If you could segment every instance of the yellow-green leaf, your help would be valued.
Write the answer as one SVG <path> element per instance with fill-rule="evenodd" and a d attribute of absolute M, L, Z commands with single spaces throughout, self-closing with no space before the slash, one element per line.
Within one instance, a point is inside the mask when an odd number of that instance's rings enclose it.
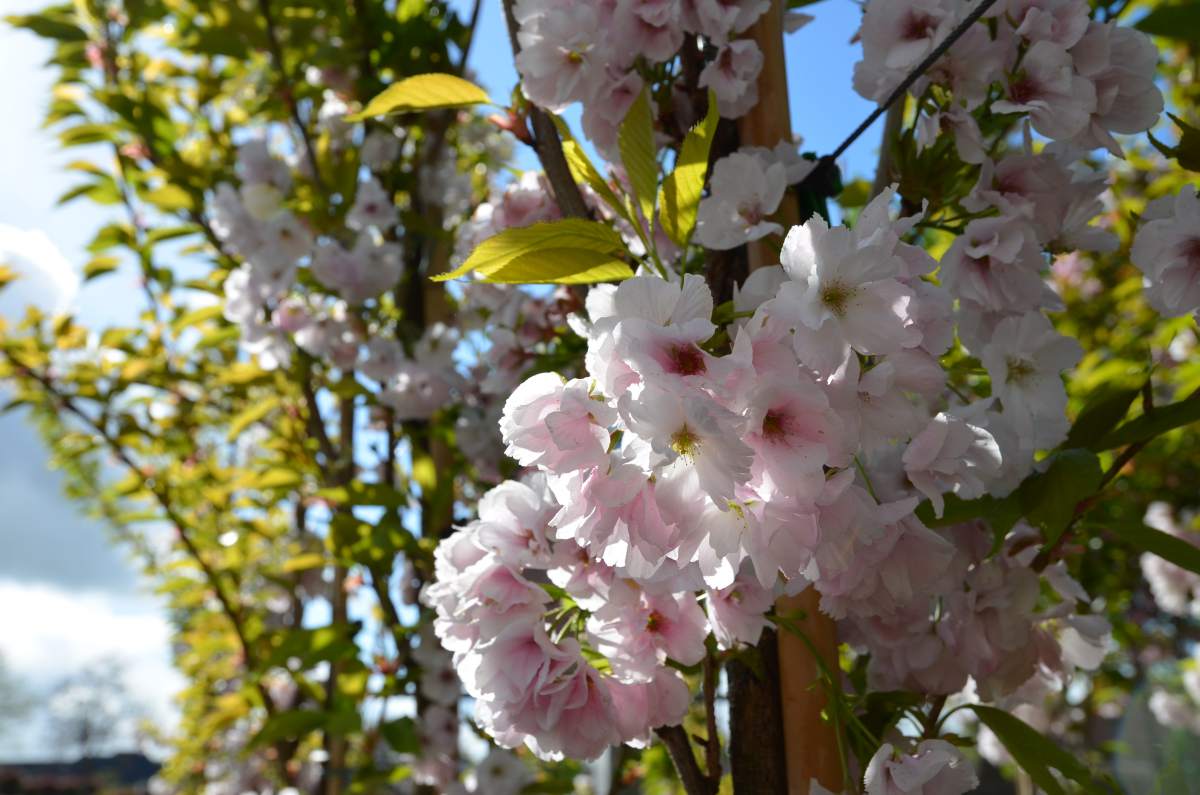
<path fill-rule="evenodd" d="M 707 115 L 686 135 L 679 152 L 674 170 L 665 180 L 659 194 L 659 222 L 663 229 L 676 244 L 682 246 L 686 245 L 695 226 L 697 211 L 706 178 L 709 155 L 719 119 L 715 94 L 709 91 Z"/>
<path fill-rule="evenodd" d="M 170 212 L 192 209 L 194 205 L 192 196 L 184 189 L 176 185 L 166 184 L 156 189 L 145 192 L 143 198 L 163 211 Z"/>
<path fill-rule="evenodd" d="M 119 259 L 113 256 L 99 256 L 88 262 L 84 267 L 83 272 L 84 280 L 87 281 L 115 270 L 119 264 Z"/>
<path fill-rule="evenodd" d="M 436 282 L 460 277 L 474 270 L 485 277 L 502 268 L 511 261 L 528 253 L 545 249 L 579 249 L 608 254 L 617 254 L 625 251 L 625 246 L 618 233 L 607 224 L 581 219 L 565 219 L 557 221 L 540 223 L 525 227 L 507 229 L 479 244 L 461 266 L 450 272 L 431 277 Z"/>
<path fill-rule="evenodd" d="M 630 108 L 618 132 L 618 142 L 621 158 L 637 201 L 646 220 L 651 221 L 653 217 L 658 175 L 651 106 L 648 94 L 644 89 Z"/>
<path fill-rule="evenodd" d="M 246 428 L 262 419 L 279 406 L 280 401 L 278 397 L 271 397 L 255 403 L 231 419 L 227 437 L 230 442 L 236 440 Z"/>
<path fill-rule="evenodd" d="M 290 488 L 300 484 L 303 479 L 300 473 L 294 470 L 282 468 L 274 468 L 252 477 L 244 485 L 249 488 L 264 490 L 269 489 L 275 489 Z"/>
<path fill-rule="evenodd" d="M 450 74 L 432 73 L 412 76 L 398 81 L 373 98 L 361 112 L 348 117 L 351 122 L 388 114 L 463 107 L 492 102 L 485 90 L 470 82 Z"/>
<path fill-rule="evenodd" d="M 586 284 L 621 280 L 632 277 L 634 273 L 629 264 L 610 253 L 577 248 L 547 248 L 528 252 L 508 261 L 500 268 L 491 271 L 481 281 L 504 283 L 535 283 Z"/>
<path fill-rule="evenodd" d="M 283 571 L 288 573 L 316 568 L 324 566 L 326 561 L 325 556 L 319 553 L 309 553 L 296 556 L 285 562 L 281 567 Z"/>
<path fill-rule="evenodd" d="M 21 277 L 12 267 L 0 263 L 0 288 L 4 287 Z"/>
<path fill-rule="evenodd" d="M 559 116 L 551 116 L 560 136 L 564 155 L 573 178 L 577 183 L 581 182 L 587 184 L 609 205 L 611 209 L 630 223 L 635 222 L 629 216 L 625 203 L 618 198 L 611 187 L 595 167 L 571 132 L 569 126 Z"/>
<path fill-rule="evenodd" d="M 178 332 L 184 329 L 214 318 L 221 316 L 223 309 L 222 305 L 217 304 L 201 307 L 190 311 L 182 315 L 172 323 L 172 327 L 174 331 Z"/>

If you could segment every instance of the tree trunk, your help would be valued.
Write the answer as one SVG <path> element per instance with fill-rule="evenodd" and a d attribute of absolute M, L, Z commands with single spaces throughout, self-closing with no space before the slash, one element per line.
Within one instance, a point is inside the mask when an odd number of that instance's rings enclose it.
<path fill-rule="evenodd" d="M 787 795 L 808 795 L 812 779 L 834 791 L 841 791 L 844 781 L 835 727 L 821 716 L 827 701 L 820 680 L 820 666 L 803 639 L 782 628 L 777 637 L 764 638 L 758 647 L 764 658 L 777 653 L 777 697 L 782 727 L 782 743 L 777 743 L 762 734 L 754 719 L 744 724 L 736 720 L 737 707 L 731 703 L 731 726 L 737 729 L 731 742 L 751 745 L 739 785 L 737 753 L 732 752 L 736 793 L 772 793 L 770 781 L 760 785 L 753 779 L 755 767 L 772 767 L 763 757 L 780 745 L 785 758 Z M 746 33 L 756 39 L 765 59 L 758 83 L 759 103 L 739 120 L 741 144 L 771 147 L 781 141 L 792 141 L 783 40 L 783 1 L 773 0 L 771 7 Z M 795 622 L 830 671 L 838 670 L 836 629 L 832 620 L 818 611 L 819 596 L 811 587 L 799 595 L 780 599 L 775 606 L 779 614 L 791 614 Z M 731 702 L 740 698 L 752 701 L 772 693 L 771 666 L 765 665 L 767 683 L 759 686 L 743 681 L 736 683 L 734 673 L 730 673 Z M 764 240 L 749 245 L 750 270 L 778 263 L 778 257 Z M 799 209 L 790 191 L 775 218 L 787 228 L 799 221 Z M 752 733 L 738 740 L 736 733 Z"/>

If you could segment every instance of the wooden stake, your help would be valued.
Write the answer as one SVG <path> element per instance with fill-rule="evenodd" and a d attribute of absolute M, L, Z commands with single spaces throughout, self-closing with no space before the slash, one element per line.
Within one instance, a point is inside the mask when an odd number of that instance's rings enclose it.
<path fill-rule="evenodd" d="M 778 652 L 784 740 L 789 795 L 808 795 L 812 779 L 833 791 L 841 791 L 845 783 L 834 725 L 821 717 L 827 701 L 820 679 L 820 666 L 804 640 L 782 627 L 778 634 Z M 773 0 L 771 7 L 746 33 L 757 42 L 765 58 L 758 82 L 759 103 L 738 121 L 741 144 L 771 147 L 779 142 L 792 140 L 783 39 L 783 0 Z M 818 610 L 819 595 L 810 587 L 797 596 L 781 598 L 776 604 L 778 614 L 794 616 L 802 612 L 803 616 L 794 621 L 830 671 L 839 670 L 835 622 Z M 778 263 L 778 258 L 771 246 L 762 241 L 749 244 L 750 270 Z M 775 218 L 787 228 L 799 222 L 799 209 L 793 194 L 789 191 Z"/>

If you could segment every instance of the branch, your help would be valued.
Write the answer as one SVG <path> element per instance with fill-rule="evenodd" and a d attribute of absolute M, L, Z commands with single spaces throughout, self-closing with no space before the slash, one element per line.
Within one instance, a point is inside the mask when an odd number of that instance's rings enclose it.
<path fill-rule="evenodd" d="M 319 172 L 316 151 L 307 127 L 304 122 L 290 84 L 270 5 L 270 0 L 259 0 L 259 9 L 265 24 L 269 50 L 274 65 L 280 76 L 280 89 L 292 119 L 302 139 L 305 151 L 311 166 L 313 183 L 322 195 L 328 195 Z"/>
<path fill-rule="evenodd" d="M 542 109 L 530 102 L 529 112 L 534 140 L 534 148 L 553 190 L 558 205 L 564 216 L 572 218 L 589 218 L 590 213 L 565 159 L 557 129 L 549 115 Z M 510 41 L 514 57 L 520 54 L 521 48 L 517 34 L 518 26 L 513 11 L 513 0 L 502 0 Z"/>
<path fill-rule="evenodd" d="M 680 725 L 658 727 L 655 732 L 667 750 L 679 775 L 682 784 L 687 795 L 714 795 L 717 791 L 700 768 L 694 756 L 687 733 Z"/>
<path fill-rule="evenodd" d="M 703 660 L 703 689 L 706 723 L 705 758 L 707 776 L 714 793 L 719 787 L 722 773 L 720 740 L 717 729 L 715 706 L 715 694 L 717 683 L 717 667 L 710 649 Z"/>

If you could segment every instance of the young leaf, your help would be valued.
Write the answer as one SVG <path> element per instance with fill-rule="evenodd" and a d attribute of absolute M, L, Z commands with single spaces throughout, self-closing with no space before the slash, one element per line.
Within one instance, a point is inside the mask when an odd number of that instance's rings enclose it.
<path fill-rule="evenodd" d="M 589 284 L 598 282 L 617 281 L 632 277 L 634 273 L 628 264 L 612 254 L 579 248 L 547 248 L 528 252 L 507 261 L 500 267 L 489 271 L 482 281 L 501 283 L 527 283 Z"/>
<path fill-rule="evenodd" d="M 272 397 L 252 403 L 249 407 L 231 419 L 226 439 L 231 442 L 236 440 L 246 428 L 264 418 L 280 405 L 280 399 L 276 397 Z"/>
<path fill-rule="evenodd" d="M 361 112 L 347 117 L 347 121 L 358 121 L 387 114 L 467 107 L 478 104 L 488 104 L 492 101 L 483 89 L 468 81 L 450 74 L 432 73 L 412 76 L 398 81 L 373 98 Z"/>
<path fill-rule="evenodd" d="M 653 220 L 658 174 L 651 107 L 648 94 L 644 89 L 630 108 L 618 132 L 618 142 L 621 158 L 637 201 L 644 217 L 648 222 Z"/>
<path fill-rule="evenodd" d="M 565 158 L 574 181 L 587 184 L 608 204 L 613 211 L 631 223 L 625 204 L 620 200 L 592 163 L 583 149 L 571 132 L 569 127 L 560 117 L 551 115 L 551 118 L 559 133 Z"/>
<path fill-rule="evenodd" d="M 549 249 L 579 249 L 608 254 L 625 253 L 625 246 L 618 233 L 607 224 L 581 219 L 565 219 L 557 221 L 538 223 L 531 226 L 507 229 L 479 244 L 461 266 L 450 272 L 430 277 L 436 282 L 460 277 L 474 270 L 484 277 L 503 267 L 512 260 L 534 251 Z"/>
<path fill-rule="evenodd" d="M 1081 785 L 1084 792 L 1097 795 L 1117 792 L 1112 786 L 1097 777 L 1073 754 L 1065 750 L 1018 718 L 1000 709 L 982 705 L 971 705 L 972 709 L 983 723 L 989 727 L 1005 747 L 1016 762 L 1047 795 L 1066 795 L 1066 790 L 1052 772 L 1051 768 Z"/>
<path fill-rule="evenodd" d="M 89 281 L 97 277 L 111 272 L 117 269 L 119 265 L 119 259 L 112 256 L 100 256 L 94 258 L 85 265 L 83 271 L 84 280 Z"/>
<path fill-rule="evenodd" d="M 709 92 L 708 114 L 686 136 L 681 146 L 674 170 L 664 181 L 659 193 L 659 222 L 670 238 L 679 246 L 686 245 L 695 225 L 697 211 L 706 178 L 709 155 L 719 118 L 715 94 Z"/>

